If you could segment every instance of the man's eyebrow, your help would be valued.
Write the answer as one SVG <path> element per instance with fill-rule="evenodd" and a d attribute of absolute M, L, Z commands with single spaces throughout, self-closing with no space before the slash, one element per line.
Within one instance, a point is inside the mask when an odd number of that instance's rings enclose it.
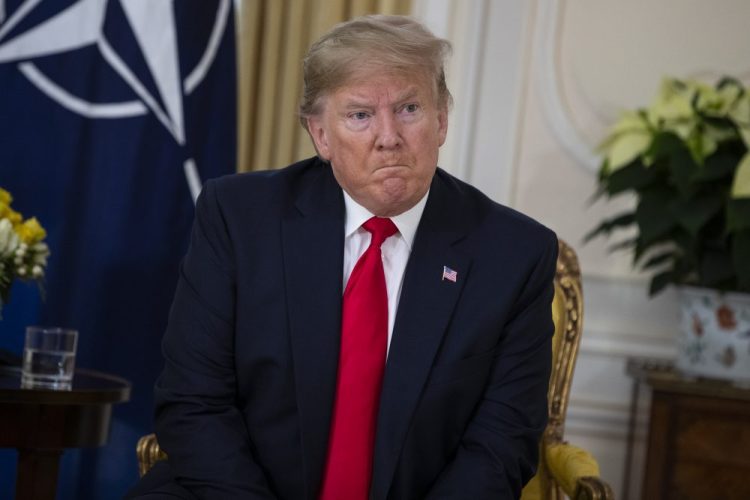
<path fill-rule="evenodd" d="M 374 102 L 366 97 L 358 95 L 351 95 L 344 104 L 344 109 L 367 108 L 374 107 Z M 394 104 L 400 104 L 406 101 L 413 99 L 419 95 L 419 89 L 417 86 L 408 88 L 394 99 Z"/>
<path fill-rule="evenodd" d="M 419 89 L 416 87 L 411 87 L 405 91 L 397 98 L 395 102 L 398 103 L 409 100 L 413 99 L 419 95 Z"/>
<path fill-rule="evenodd" d="M 352 98 L 345 102 L 344 107 L 347 109 L 364 108 L 368 108 L 373 107 L 373 102 L 365 99 L 361 99 L 356 98 Z"/>

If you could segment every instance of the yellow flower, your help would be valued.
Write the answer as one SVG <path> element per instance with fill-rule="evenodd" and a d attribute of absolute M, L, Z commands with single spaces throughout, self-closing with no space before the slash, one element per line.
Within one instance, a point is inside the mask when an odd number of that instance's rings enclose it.
<path fill-rule="evenodd" d="M 32 245 L 41 241 L 46 237 L 46 232 L 35 217 L 32 217 L 16 228 L 16 230 L 22 242 L 28 245 Z"/>
<path fill-rule="evenodd" d="M 23 219 L 22 215 L 18 212 L 15 211 L 8 206 L 0 206 L 0 219 L 4 218 L 9 220 L 14 228 L 15 229 L 22 223 Z"/>
<path fill-rule="evenodd" d="M 7 191 L 1 188 L 0 189 L 0 207 L 4 206 L 9 206 L 11 203 L 13 199 L 11 194 Z"/>

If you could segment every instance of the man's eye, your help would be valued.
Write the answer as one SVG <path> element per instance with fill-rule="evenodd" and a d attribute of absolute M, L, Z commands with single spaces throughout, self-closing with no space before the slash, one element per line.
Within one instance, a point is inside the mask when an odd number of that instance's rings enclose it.
<path fill-rule="evenodd" d="M 350 118 L 352 118 L 355 120 L 364 120 L 368 118 L 369 114 L 365 112 L 355 112 L 350 115 Z"/>
<path fill-rule="evenodd" d="M 415 103 L 412 103 L 405 105 L 403 109 L 408 113 L 413 113 L 419 110 L 419 105 Z"/>

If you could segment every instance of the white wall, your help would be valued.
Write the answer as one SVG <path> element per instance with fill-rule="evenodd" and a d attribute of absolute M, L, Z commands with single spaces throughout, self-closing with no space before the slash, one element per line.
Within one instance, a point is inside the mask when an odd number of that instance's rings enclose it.
<path fill-rule="evenodd" d="M 414 13 L 436 32 L 454 42 L 454 56 L 447 75 L 456 103 L 450 121 L 449 138 L 441 154 L 441 166 L 472 183 L 498 201 L 518 208 L 549 226 L 578 251 L 584 278 L 585 312 L 584 333 L 571 398 L 565 438 L 590 450 L 599 458 L 603 476 L 611 482 L 619 499 L 624 489 L 625 451 L 632 386 L 623 369 L 630 356 L 673 357 L 677 323 L 677 307 L 671 290 L 652 300 L 647 299 L 647 278 L 631 270 L 629 255 L 607 253 L 607 241 L 598 240 L 582 245 L 583 236 L 603 218 L 627 207 L 634 200 L 626 199 L 590 204 L 598 161 L 594 148 L 619 110 L 649 104 L 663 75 L 712 79 L 726 73 L 750 80 L 750 31 L 745 28 L 750 15 L 748 0 L 567 0 L 416 0 Z M 638 415 L 634 468 L 628 490 L 629 498 L 638 498 L 643 463 L 642 448 L 648 416 L 646 398 Z"/>

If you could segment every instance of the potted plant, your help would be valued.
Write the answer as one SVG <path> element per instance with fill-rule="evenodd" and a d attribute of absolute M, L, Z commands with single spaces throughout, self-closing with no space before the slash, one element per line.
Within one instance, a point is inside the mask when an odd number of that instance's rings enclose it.
<path fill-rule="evenodd" d="M 24 220 L 22 215 L 11 207 L 12 197 L 9 192 L 0 187 L 0 319 L 2 319 L 2 308 L 8 302 L 11 287 L 15 279 L 26 281 L 35 281 L 40 287 L 43 279 L 49 253 L 49 248 L 43 240 L 46 236 L 45 230 L 34 217 Z"/>
<path fill-rule="evenodd" d="M 651 273 L 650 294 L 654 296 L 670 284 L 678 286 L 682 315 L 677 366 L 691 374 L 750 381 L 750 160 L 750 96 L 743 84 L 734 79 L 724 78 L 714 86 L 692 81 L 665 79 L 651 107 L 624 113 L 600 146 L 603 160 L 599 175 L 599 195 L 613 196 L 632 192 L 636 197 L 635 208 L 603 221 L 588 237 L 618 233 L 620 229 L 630 228 L 633 235 L 615 243 L 612 248 L 632 250 L 634 266 Z"/>

